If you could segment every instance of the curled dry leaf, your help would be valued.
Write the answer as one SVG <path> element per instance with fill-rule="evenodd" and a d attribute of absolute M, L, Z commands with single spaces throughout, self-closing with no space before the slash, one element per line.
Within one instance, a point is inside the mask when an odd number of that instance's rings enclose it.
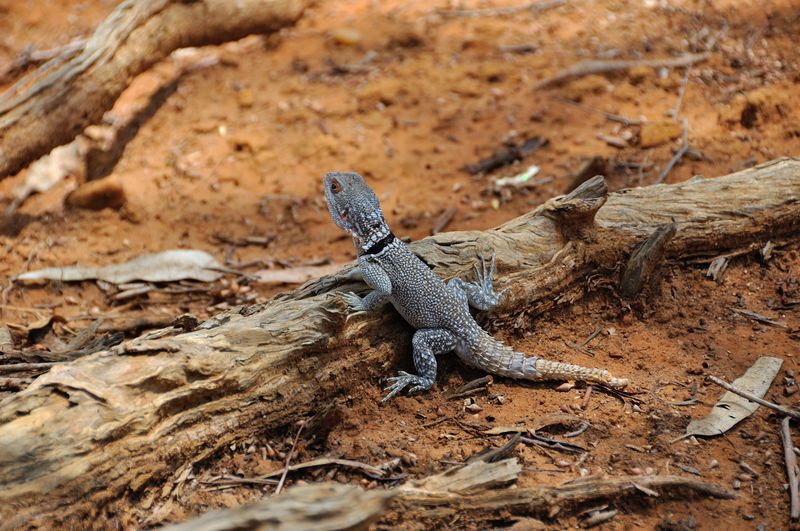
<path fill-rule="evenodd" d="M 80 266 L 47 268 L 24 273 L 15 277 L 16 281 L 34 281 L 43 279 L 65 281 L 77 281 L 98 279 L 115 284 L 119 284 L 139 280 L 150 282 L 166 282 L 190 279 L 206 282 L 211 282 L 221 277 L 222 266 L 207 252 L 196 250 L 170 250 L 158 253 L 140 256 L 128 262 L 101 267 L 84 267 Z"/>
<path fill-rule="evenodd" d="M 759 405 L 729 391 L 728 390 L 718 401 L 707 416 L 698 420 L 692 420 L 687 427 L 686 434 L 707 436 L 720 435 L 754 412 Z M 733 387 L 761 398 L 765 395 L 782 364 L 782 360 L 774 357 L 761 357 L 739 378 L 732 383 Z"/>

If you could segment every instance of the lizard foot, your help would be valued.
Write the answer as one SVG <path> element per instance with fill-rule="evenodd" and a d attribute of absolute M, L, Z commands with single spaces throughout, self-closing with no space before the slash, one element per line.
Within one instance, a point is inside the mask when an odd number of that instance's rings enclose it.
<path fill-rule="evenodd" d="M 349 314 L 347 319 L 356 315 L 361 314 L 366 312 L 363 299 L 356 294 L 352 292 L 346 292 L 341 294 L 353 313 Z"/>
<path fill-rule="evenodd" d="M 411 374 L 401 370 L 396 377 L 391 377 L 387 379 L 391 384 L 383 390 L 386 391 L 391 391 L 381 401 L 385 402 L 393 397 L 407 386 L 410 385 L 415 385 L 407 392 L 411 394 L 418 391 L 424 391 L 430 389 L 433 385 L 433 380 L 424 378 L 423 377 Z"/>
<path fill-rule="evenodd" d="M 481 253 L 480 257 L 481 261 L 481 268 L 476 264 L 474 268 L 478 286 L 480 287 L 483 305 L 489 308 L 495 307 L 500 301 L 507 288 L 498 293 L 494 292 L 493 282 L 493 278 L 495 271 L 495 261 L 496 253 L 492 252 L 488 269 L 486 263 L 485 256 Z"/>

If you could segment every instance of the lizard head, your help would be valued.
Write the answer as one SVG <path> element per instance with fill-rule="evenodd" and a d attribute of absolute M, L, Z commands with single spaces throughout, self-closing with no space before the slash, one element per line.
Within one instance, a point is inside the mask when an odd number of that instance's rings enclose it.
<path fill-rule="evenodd" d="M 377 197 L 361 175 L 354 173 L 331 172 L 325 175 L 323 182 L 325 195 L 331 217 L 336 224 L 353 235 L 362 249 L 366 250 L 391 233 L 386 223 Z"/>

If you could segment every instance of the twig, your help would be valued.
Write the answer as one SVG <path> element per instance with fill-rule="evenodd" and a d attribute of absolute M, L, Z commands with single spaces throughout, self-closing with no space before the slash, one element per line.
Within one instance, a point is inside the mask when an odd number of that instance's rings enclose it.
<path fill-rule="evenodd" d="M 710 54 L 704 53 L 702 54 L 689 54 L 675 58 L 659 59 L 627 60 L 592 60 L 582 61 L 567 68 L 550 77 L 538 82 L 533 89 L 540 89 L 563 83 L 569 80 L 595 74 L 604 74 L 628 70 L 636 67 L 671 68 L 687 66 L 707 60 Z"/>
<path fill-rule="evenodd" d="M 31 370 L 46 370 L 59 363 L 60 362 L 44 362 L 40 363 L 21 363 L 5 365 L 0 365 L 0 373 L 19 372 Z"/>
<path fill-rule="evenodd" d="M 258 478 L 240 478 L 233 476 L 223 476 L 223 477 L 206 481 L 202 481 L 203 484 L 208 485 L 232 485 L 230 486 L 239 485 L 251 484 L 260 485 L 274 485 L 278 483 L 279 480 Z"/>
<path fill-rule="evenodd" d="M 619 122 L 626 126 L 637 125 L 642 125 L 642 120 L 629 118 L 625 116 L 612 113 L 599 109 L 594 108 L 559 96 L 551 96 L 552 100 L 584 110 L 588 112 L 599 114 L 605 116 L 610 121 Z"/>
<path fill-rule="evenodd" d="M 514 450 L 521 440 L 521 436 L 519 432 L 517 432 L 510 438 L 507 443 L 497 448 L 491 447 L 483 450 L 469 457 L 466 461 L 466 463 L 471 463 L 475 461 L 483 461 L 489 463 L 493 463 L 512 456 Z"/>
<path fill-rule="evenodd" d="M 479 392 L 486 391 L 493 382 L 493 379 L 491 375 L 486 375 L 486 376 L 473 380 L 467 383 L 455 390 L 451 393 L 446 395 L 447 399 L 463 398 Z"/>
<path fill-rule="evenodd" d="M 565 433 L 562 436 L 565 438 L 573 438 L 578 436 L 585 432 L 590 426 L 590 422 L 583 421 L 578 429 L 571 432 Z"/>
<path fill-rule="evenodd" d="M 685 93 L 688 83 L 692 65 L 690 64 L 686 69 L 679 92 L 675 107 L 671 112 L 671 115 L 674 120 L 678 119 L 680 110 Z"/>
<path fill-rule="evenodd" d="M 594 352 L 590 349 L 578 344 L 568 340 L 564 340 L 565 345 L 573 349 L 582 354 L 592 357 L 594 356 Z"/>
<path fill-rule="evenodd" d="M 437 14 L 450 17 L 466 17 L 497 16 L 512 15 L 524 11 L 541 12 L 545 10 L 565 4 L 567 0 L 543 0 L 545 1 L 535 2 L 515 6 L 492 8 L 476 9 L 454 10 L 437 10 Z"/>
<path fill-rule="evenodd" d="M 291 460 L 295 451 L 297 443 L 305 425 L 304 421 L 300 426 L 295 437 L 291 448 L 287 456 L 286 463 L 283 471 L 275 491 L 274 495 L 280 494 L 284 484 L 289 471 L 290 467 Z"/>
<path fill-rule="evenodd" d="M 654 274 L 662 263 L 666 252 L 666 247 L 676 233 L 676 226 L 673 222 L 659 227 L 638 246 L 631 255 L 626 264 L 620 282 L 620 294 L 627 299 L 631 299 L 637 296 L 648 282 L 653 278 Z"/>
<path fill-rule="evenodd" d="M 782 420 L 781 427 L 781 438 L 783 446 L 790 496 L 790 518 L 795 521 L 800 518 L 800 497 L 798 491 L 797 461 L 793 450 L 793 446 L 790 429 L 790 421 L 791 417 L 787 416 Z"/>
<path fill-rule="evenodd" d="M 655 181 L 654 184 L 658 184 L 662 183 L 671 170 L 676 165 L 688 150 L 688 122 L 686 118 L 682 118 L 682 145 L 669 161 Z"/>
<path fill-rule="evenodd" d="M 540 446 L 551 449 L 572 453 L 582 453 L 587 451 L 586 448 L 576 444 L 563 441 L 559 441 L 539 435 L 534 432 L 530 432 L 528 437 L 521 437 L 521 441 L 526 444 Z"/>
<path fill-rule="evenodd" d="M 763 399 L 745 391 L 741 390 L 722 380 L 709 374 L 708 380 L 717 385 L 733 393 L 743 397 L 751 401 L 789 416 L 795 419 L 800 419 L 800 413 Z"/>
<path fill-rule="evenodd" d="M 458 208 L 455 206 L 451 206 L 444 211 L 434 223 L 431 229 L 431 234 L 434 235 L 438 233 L 443 231 L 450 223 L 454 217 L 458 212 Z"/>
<path fill-rule="evenodd" d="M 784 324 L 769 318 L 756 312 L 746 309 L 738 308 L 734 308 L 733 311 L 738 314 L 758 322 L 772 326 L 783 328 L 789 328 Z"/>
<path fill-rule="evenodd" d="M 593 387 L 592 385 L 588 385 L 586 389 L 585 395 L 583 400 L 581 404 L 581 409 L 584 410 L 587 408 L 592 395 Z"/>
<path fill-rule="evenodd" d="M 602 326 L 597 326 L 593 332 L 579 345 L 584 347 L 602 332 Z"/>

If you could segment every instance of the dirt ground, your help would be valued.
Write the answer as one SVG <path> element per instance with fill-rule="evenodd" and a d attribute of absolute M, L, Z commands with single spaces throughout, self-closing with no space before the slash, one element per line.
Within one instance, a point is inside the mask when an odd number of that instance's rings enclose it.
<path fill-rule="evenodd" d="M 686 119 L 689 151 L 664 179 L 676 183 L 697 175 L 714 177 L 783 155 L 800 155 L 800 73 L 796 51 L 800 29 L 800 3 L 788 1 L 571 1 L 541 12 L 476 12 L 471 16 L 447 16 L 446 10 L 497 7 L 504 2 L 318 1 L 295 26 L 269 38 L 257 37 L 215 49 L 219 62 L 185 74 L 129 143 L 114 170 L 128 198 L 122 209 L 86 210 L 64 209 L 64 196 L 78 184 L 73 176 L 24 202 L 12 217 L 0 221 L 0 283 L 5 288 L 15 273 L 49 266 L 122 262 L 147 252 L 178 248 L 200 249 L 247 271 L 352 261 L 352 243 L 330 222 L 321 193 L 321 175 L 330 170 L 359 170 L 377 190 L 394 233 L 416 239 L 427 236 L 445 210 L 458 209 L 445 230 L 490 229 L 569 189 L 575 171 L 591 157 L 601 157 L 610 190 L 652 184 L 681 143 L 680 131 L 659 145 L 643 147 L 643 127 L 609 120 L 604 112 L 650 122 L 668 121 L 684 87 L 679 116 Z M 609 290 L 599 290 L 575 306 L 559 309 L 520 330 L 484 317 L 496 335 L 519 350 L 583 365 L 602 366 L 633 381 L 639 404 L 577 387 L 560 391 L 558 383 L 531 385 L 499 379 L 469 407 L 444 395 L 480 375 L 451 359 L 440 364 L 440 379 L 432 392 L 383 404 L 378 370 L 343 402 L 346 414 L 323 449 L 300 443 L 296 463 L 325 454 L 378 464 L 400 456 L 402 471 L 415 478 L 430 474 L 504 439 L 480 434 L 483 428 L 528 424 L 550 413 L 571 413 L 590 423 L 590 429 L 570 440 L 589 449 L 578 455 L 520 445 L 516 453 L 525 466 L 519 485 L 556 484 L 584 475 L 634 473 L 693 473 L 736 490 L 740 498 L 729 502 L 681 495 L 655 502 L 642 496 L 608 504 L 619 511 L 607 528 L 686 529 L 719 527 L 773 529 L 789 527 L 787 491 L 777 416 L 762 408 L 722 438 L 678 440 L 690 419 L 703 417 L 722 393 L 705 376 L 734 380 L 762 355 L 782 357 L 785 365 L 766 398 L 787 406 L 798 402 L 783 376 L 797 370 L 800 290 L 798 245 L 776 249 L 768 261 L 757 254 L 734 257 L 720 283 L 706 277 L 707 264 L 668 265 L 660 294 L 630 309 Z M 236 304 L 262 301 L 292 286 L 258 284 L 229 276 L 206 289 L 188 294 L 155 293 L 118 302 L 92 282 L 16 287 L 6 290 L 2 318 L 22 342 L 25 327 L 55 313 L 64 318 L 49 336 L 62 340 L 104 315 L 102 330 L 122 330 L 129 336 L 188 312 L 202 319 Z M 257 475 L 280 469 L 297 427 L 280 432 L 259 432 L 196 467 L 180 494 L 167 503 L 156 488 L 136 503 L 119 507 L 104 521 L 132 528 L 185 519 L 202 512 L 260 498 L 275 487 L 209 488 L 203 481 L 224 474 Z M 114 7 L 115 1 L 0 1 L 0 66 L 14 60 L 25 48 L 48 49 L 89 33 Z M 388 513 L 375 528 L 568 528 L 582 525 L 581 508 L 528 516 L 480 512 Z M 580 60 L 657 58 L 708 52 L 709 59 L 687 70 L 640 68 L 613 75 L 592 75 L 555 87 L 534 89 L 533 84 Z M 473 177 L 463 169 L 509 142 L 542 137 L 549 143 L 512 165 Z M 288 485 L 328 478 L 382 489 L 382 485 L 353 471 L 326 469 L 289 475 Z M 535 165 L 541 169 L 529 186 L 496 190 L 493 182 Z M 122 99 L 135 100 L 160 82 L 158 68 L 138 78 Z M 7 207 L 24 173 L 0 181 L 0 207 Z M 767 315 L 781 326 L 758 323 L 732 311 L 738 307 Z M 410 368 L 410 347 L 388 371 Z M 599 328 L 586 353 L 571 348 Z"/>

